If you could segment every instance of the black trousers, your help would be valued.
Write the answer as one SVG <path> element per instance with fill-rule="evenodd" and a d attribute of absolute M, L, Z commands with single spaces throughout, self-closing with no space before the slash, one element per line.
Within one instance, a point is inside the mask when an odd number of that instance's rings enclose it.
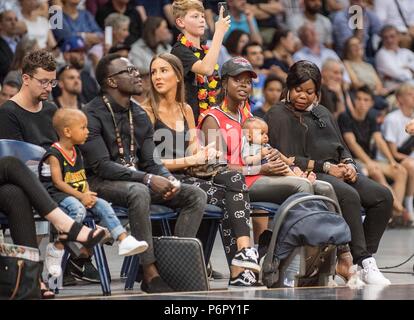
<path fill-rule="evenodd" d="M 37 248 L 36 234 L 34 216 L 32 206 L 42 218 L 44 217 L 58 206 L 49 195 L 33 172 L 23 163 L 18 159 L 11 157 L 5 157 L 0 159 L 0 211 L 8 217 L 10 231 L 12 239 L 15 244 Z"/>
<path fill-rule="evenodd" d="M 244 236 L 250 237 L 250 200 L 247 186 L 245 183 L 245 177 L 237 171 L 227 170 L 218 174 L 212 180 L 205 180 L 192 177 L 181 178 L 181 182 L 195 186 L 205 191 L 207 195 L 207 203 L 220 207 L 223 211 L 222 229 L 223 243 L 226 256 L 229 266 L 237 250 L 237 238 Z M 209 235 L 205 234 L 201 234 L 200 240 L 202 241 Z M 199 230 L 199 236 L 201 230 Z"/>
<path fill-rule="evenodd" d="M 354 259 L 354 263 L 361 265 L 362 260 L 377 252 L 381 238 L 385 230 L 392 213 L 393 198 L 391 193 L 387 188 L 372 180 L 364 176 L 358 175 L 358 180 L 354 183 L 347 183 L 330 175 L 324 174 L 317 174 L 318 179 L 328 182 L 332 185 L 336 193 L 342 212 L 343 216 L 350 228 L 352 239 L 350 245 L 352 255 Z M 366 218 L 362 224 L 361 210 L 361 206 L 366 210 Z"/>
<path fill-rule="evenodd" d="M 121 181 L 105 180 L 98 177 L 91 177 L 90 182 L 91 190 L 97 192 L 100 197 L 115 205 L 128 208 L 128 214 L 131 230 L 131 234 L 138 239 L 147 241 L 149 247 L 145 252 L 140 255 L 141 264 L 146 265 L 156 262 L 154 254 L 152 236 L 152 227 L 150 217 L 150 204 L 161 204 L 175 209 L 180 208 L 179 214 L 174 231 L 174 236 L 185 237 L 195 237 L 199 228 L 204 212 L 207 200 L 207 196 L 204 191 L 199 188 L 190 185 L 182 184 L 179 192 L 171 200 L 165 201 L 160 195 L 153 192 L 145 185 L 139 182 Z"/>

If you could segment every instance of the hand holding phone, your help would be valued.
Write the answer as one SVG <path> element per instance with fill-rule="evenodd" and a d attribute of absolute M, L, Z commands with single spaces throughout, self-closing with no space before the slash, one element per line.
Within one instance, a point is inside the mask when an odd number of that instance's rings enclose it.
<path fill-rule="evenodd" d="M 218 4 L 219 14 L 218 19 L 215 24 L 215 31 L 221 33 L 224 37 L 224 35 L 228 30 L 230 27 L 231 21 L 226 2 L 219 2 Z"/>
<path fill-rule="evenodd" d="M 223 18 L 228 16 L 229 14 L 228 9 L 227 2 L 219 2 L 218 5 L 218 9 L 219 15 L 222 7 L 223 7 Z"/>

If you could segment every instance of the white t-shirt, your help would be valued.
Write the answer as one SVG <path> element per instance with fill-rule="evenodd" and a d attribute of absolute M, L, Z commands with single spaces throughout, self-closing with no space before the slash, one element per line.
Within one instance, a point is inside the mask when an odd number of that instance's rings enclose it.
<path fill-rule="evenodd" d="M 407 28 L 403 20 L 396 4 L 394 0 L 376 0 L 374 4 L 375 4 L 375 12 L 381 21 L 385 25 L 393 25 L 401 32 L 407 32 Z M 398 0 L 399 5 L 406 21 L 409 26 L 414 25 L 414 11 L 413 0 Z"/>
<path fill-rule="evenodd" d="M 398 109 L 390 113 L 385 117 L 384 122 L 381 129 L 384 139 L 388 142 L 396 143 L 397 147 L 402 146 L 407 139 L 411 137 L 409 134 L 405 132 L 405 126 L 414 118 L 410 117 L 406 117 L 401 110 Z M 386 157 L 378 150 L 377 157 L 378 160 L 386 160 Z M 410 157 L 414 157 L 414 152 L 410 153 Z"/>
<path fill-rule="evenodd" d="M 288 17 L 288 26 L 291 31 L 296 35 L 300 27 L 307 22 L 309 23 L 313 23 L 318 34 L 320 38 L 320 42 L 326 44 L 333 42 L 332 32 L 333 34 L 332 28 L 332 24 L 328 18 L 320 14 L 316 14 L 316 20 L 312 21 L 306 18 L 305 14 L 295 14 L 295 15 Z"/>
<path fill-rule="evenodd" d="M 38 44 L 41 49 L 46 48 L 47 44 L 48 33 L 50 29 L 49 26 L 48 20 L 44 17 L 39 16 L 36 21 L 31 21 L 23 18 L 22 20 L 24 21 L 27 27 L 27 34 L 30 39 L 36 39 Z"/>

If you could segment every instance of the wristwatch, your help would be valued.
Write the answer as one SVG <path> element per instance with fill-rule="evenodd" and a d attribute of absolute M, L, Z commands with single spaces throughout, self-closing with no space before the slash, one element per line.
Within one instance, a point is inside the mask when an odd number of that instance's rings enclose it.
<path fill-rule="evenodd" d="M 331 163 L 327 161 L 325 163 L 324 161 L 323 168 L 323 172 L 328 174 L 331 167 Z"/>
<path fill-rule="evenodd" d="M 148 188 L 151 188 L 151 180 L 153 176 L 153 174 L 147 174 L 147 179 L 146 183 L 145 183 Z"/>

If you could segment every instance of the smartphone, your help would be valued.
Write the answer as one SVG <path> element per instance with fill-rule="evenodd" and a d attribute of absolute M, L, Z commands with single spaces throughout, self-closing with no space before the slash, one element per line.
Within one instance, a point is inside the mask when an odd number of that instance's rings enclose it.
<path fill-rule="evenodd" d="M 228 10 L 227 2 L 218 2 L 218 10 L 219 14 L 222 6 L 223 8 L 224 6 L 223 17 L 225 17 L 229 15 Z"/>
<path fill-rule="evenodd" d="M 113 34 L 113 30 L 112 26 L 106 26 L 105 29 L 105 44 L 110 45 L 108 46 L 112 46 L 113 42 L 113 37 L 112 39 Z"/>

